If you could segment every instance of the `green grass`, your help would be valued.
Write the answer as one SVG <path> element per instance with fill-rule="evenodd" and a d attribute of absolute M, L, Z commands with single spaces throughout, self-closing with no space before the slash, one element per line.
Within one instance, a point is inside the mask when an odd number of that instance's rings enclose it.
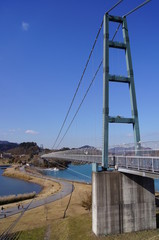
<path fill-rule="evenodd" d="M 56 240 L 158 240 L 159 238 L 159 231 L 158 229 L 154 230 L 145 231 L 129 233 L 125 234 L 113 235 L 111 236 L 97 237 L 92 233 L 92 229 L 91 214 L 87 214 L 77 217 L 70 217 L 63 220 L 59 220 L 52 223 L 52 228 L 51 239 Z"/>
<path fill-rule="evenodd" d="M 18 240 L 44 240 L 45 232 L 45 228 L 43 227 L 41 228 L 39 228 L 27 231 L 22 232 Z"/>
<path fill-rule="evenodd" d="M 91 215 L 89 214 L 85 214 L 87 215 L 82 215 L 79 217 L 70 217 L 65 219 L 61 219 L 52 223 L 52 226 L 51 239 L 58 240 L 67 239 L 71 240 L 75 240 L 84 239 L 82 240 L 89 239 L 95 239 L 97 238 L 92 238 L 93 236 L 91 230 Z"/>
<path fill-rule="evenodd" d="M 85 214 L 77 217 L 67 217 L 69 218 L 55 220 L 50 222 L 50 230 L 51 228 L 50 239 L 53 240 L 159 240 L 159 229 L 153 230 L 136 232 L 123 234 L 101 237 L 97 237 L 92 233 L 92 229 L 91 214 Z M 42 228 L 35 229 L 28 231 L 24 231 L 20 236 L 19 240 L 39 240 L 44 239 L 45 233 L 46 235 L 46 229 L 48 229 L 44 227 Z M 157 220 L 159 215 L 157 213 Z"/>

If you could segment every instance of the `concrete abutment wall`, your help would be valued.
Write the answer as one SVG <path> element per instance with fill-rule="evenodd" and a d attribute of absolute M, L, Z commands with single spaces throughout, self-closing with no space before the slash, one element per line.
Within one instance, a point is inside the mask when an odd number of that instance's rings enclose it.
<path fill-rule="evenodd" d="M 100 172 L 92 172 L 92 192 L 93 190 L 92 199 L 92 228 L 94 233 L 99 236 L 100 235 L 116 234 L 121 233 L 137 231 L 151 229 L 156 229 L 156 209 L 155 205 L 154 184 L 154 180 L 149 178 L 128 174 L 117 172 L 113 172 L 104 171 Z"/>

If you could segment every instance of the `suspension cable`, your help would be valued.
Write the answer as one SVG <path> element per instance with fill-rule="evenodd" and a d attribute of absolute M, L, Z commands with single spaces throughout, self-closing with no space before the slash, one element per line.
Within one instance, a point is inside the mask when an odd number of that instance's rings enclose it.
<path fill-rule="evenodd" d="M 137 10 L 142 7 L 146 4 L 150 2 L 152 0 L 147 0 L 132 10 L 130 11 L 126 14 L 122 16 L 123 18 L 128 16 Z M 121 24 L 120 22 L 113 36 L 112 41 L 113 41 L 121 25 Z"/>
<path fill-rule="evenodd" d="M 81 83 L 83 78 L 89 62 L 94 49 L 98 38 L 102 27 L 103 25 L 103 20 L 102 22 L 99 29 L 95 40 L 92 48 L 90 53 L 86 64 L 82 75 L 77 87 L 77 88 L 74 95 L 69 108 L 65 118 L 58 135 L 53 146 L 53 148 L 54 148 L 60 135 L 63 128 L 67 119 L 69 113 L 71 109 L 76 96 Z M 86 96 L 84 96 L 84 98 L 79 106 L 79 107 L 76 112 L 69 126 L 66 131 L 61 140 L 57 146 L 58 147 L 61 143 L 63 139 L 67 133 L 73 122 L 81 106 Z M 128 14 L 123 15 L 123 17 L 126 17 L 134 12 L 152 0 L 147 0 L 132 10 L 127 13 Z M 108 13 L 113 10 L 116 6 L 120 4 L 123 0 L 121 0 L 115 4 L 112 8 L 107 11 L 107 13 Z M 112 41 L 113 41 L 120 27 L 121 23 L 120 22 L 116 30 L 112 39 Z M 88 92 L 91 86 L 88 86 L 90 87 L 88 89 L 87 88 Z M 102 64 L 103 60 L 101 63 Z M 92 85 L 91 83 L 90 85 Z M 86 94 L 87 96 L 87 93 Z"/>
<path fill-rule="evenodd" d="M 70 171 L 75 173 L 76 174 L 83 176 L 81 177 L 86 177 L 90 179 L 91 179 L 91 177 L 85 174 L 81 173 L 78 171 L 68 168 L 66 168 L 66 166 L 64 164 L 60 163 L 56 160 L 53 161 L 55 162 L 60 166 L 61 166 Z"/>
<path fill-rule="evenodd" d="M 113 36 L 112 41 L 113 41 L 117 33 L 118 32 L 121 25 L 121 24 L 120 22 Z"/>
<path fill-rule="evenodd" d="M 79 88 L 81 84 L 83 78 L 88 65 L 94 49 L 98 38 L 102 27 L 103 25 L 103 20 L 102 22 L 99 29 L 97 34 L 92 48 L 87 61 L 81 77 L 75 92 L 70 105 L 67 112 L 61 127 L 56 139 L 52 148 L 54 148 L 58 140 L 63 128 L 68 117 L 69 113 L 71 109 L 76 96 Z M 123 0 L 119 0 L 114 6 L 110 8 L 107 12 L 108 14 L 111 11 L 120 4 Z"/>
<path fill-rule="evenodd" d="M 124 0 L 121 0 L 119 1 L 112 7 L 106 12 L 107 14 L 111 11 L 123 1 Z"/>
<path fill-rule="evenodd" d="M 151 1 L 152 0 L 147 0 L 132 10 L 127 13 L 128 14 L 123 15 L 123 17 L 126 17 L 134 12 L 143 6 Z"/>
<path fill-rule="evenodd" d="M 75 118 L 83 103 L 88 93 L 88 92 L 90 89 L 95 79 L 97 74 L 100 69 L 101 66 L 103 62 L 103 61 L 102 59 L 95 74 L 85 94 L 75 114 L 67 129 L 65 133 L 61 139 L 61 140 L 57 146 L 57 149 L 61 143 L 69 130 Z M 120 27 L 120 24 L 119 24 L 112 39 L 112 41 L 113 41 Z M 108 13 L 110 11 L 109 9 Z"/>
<path fill-rule="evenodd" d="M 97 41 L 103 25 L 103 20 L 102 22 L 99 29 L 97 34 L 92 48 L 87 61 L 81 77 L 75 92 L 70 105 L 68 109 L 67 113 L 65 117 L 59 132 L 52 148 L 54 148 L 58 140 L 64 126 L 69 114 L 71 109 L 76 96 L 82 81 L 88 65 L 93 52 Z"/>
<path fill-rule="evenodd" d="M 27 207 L 24 209 L 23 210 L 20 214 L 14 222 L 13 220 L 13 223 L 3 232 L 2 233 L 0 236 L 0 240 L 7 240 L 11 238 L 9 237 L 8 239 L 8 234 L 12 233 L 11 232 L 15 227 L 19 221 L 23 216 L 26 211 L 27 211 L 34 200 L 34 197 L 29 203 Z"/>
<path fill-rule="evenodd" d="M 68 127 L 60 141 L 58 145 L 57 144 L 57 149 L 58 147 L 61 143 L 66 135 L 72 124 L 80 109 L 89 91 L 94 81 L 95 80 L 98 73 L 100 69 L 103 62 L 103 59 L 100 63 L 96 72 L 87 90 L 85 93 L 85 94 L 79 106 L 78 107 L 78 108 L 71 121 Z"/>

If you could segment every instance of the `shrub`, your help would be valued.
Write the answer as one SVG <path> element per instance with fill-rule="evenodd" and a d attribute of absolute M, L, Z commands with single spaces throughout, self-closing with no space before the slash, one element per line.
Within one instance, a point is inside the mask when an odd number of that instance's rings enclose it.
<path fill-rule="evenodd" d="M 21 201 L 28 199 L 34 198 L 36 196 L 36 192 L 31 192 L 33 193 L 29 193 L 14 195 L 12 195 L 0 197 L 0 205 L 8 204 L 11 203 Z"/>
<path fill-rule="evenodd" d="M 90 193 L 86 192 L 86 193 L 82 200 L 81 205 L 81 206 L 85 208 L 85 209 L 90 211 L 92 207 L 92 193 Z"/>

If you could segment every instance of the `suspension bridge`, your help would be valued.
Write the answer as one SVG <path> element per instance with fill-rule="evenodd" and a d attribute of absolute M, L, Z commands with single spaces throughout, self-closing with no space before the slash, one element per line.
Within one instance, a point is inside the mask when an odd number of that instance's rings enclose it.
<path fill-rule="evenodd" d="M 127 20 L 128 16 L 151 1 L 149 0 L 144 2 L 123 16 L 118 16 L 110 15 L 110 12 L 120 4 L 123 0 L 119 0 L 105 15 L 98 31 L 92 48 L 76 90 L 73 97 L 63 122 L 53 146 L 53 148 L 58 148 L 61 143 L 67 134 L 83 103 L 102 65 L 103 65 L 103 141 L 102 150 L 94 149 L 74 149 L 67 151 L 50 153 L 42 156 L 42 158 L 51 159 L 59 159 L 75 161 L 82 161 L 92 163 L 92 230 L 97 235 L 105 235 L 149 229 L 156 229 L 156 223 L 155 201 L 154 188 L 154 182 L 153 178 L 159 174 L 159 156 L 142 156 L 142 146 L 140 136 L 137 105 L 133 69 L 131 54 Z M 73 104 L 89 63 L 101 30 L 103 26 L 103 58 L 99 64 L 97 69 L 84 96 L 66 130 L 60 140 L 59 139 L 63 130 L 64 126 L 72 108 Z M 110 154 L 109 143 L 109 123 L 126 124 L 132 125 L 134 138 L 134 147 L 132 152 L 126 155 Z M 109 103 L 109 82 L 128 84 L 131 104 L 131 117 L 110 116 Z M 110 49 L 119 49 L 125 52 L 125 56 L 127 71 L 127 76 L 118 75 L 114 74 L 110 74 L 109 61 L 109 53 Z M 111 40 L 109 30 L 111 23 L 117 23 L 118 26 Z M 115 38 L 121 26 L 122 30 L 123 42 L 115 41 Z"/>
<path fill-rule="evenodd" d="M 103 20 L 100 26 L 85 66 L 80 79 L 63 122 L 54 143 L 53 148 L 58 148 L 67 134 L 83 104 L 91 87 L 97 76 L 100 69 L 103 65 L 103 144 L 102 149 L 91 148 L 79 149 L 74 149 L 67 151 L 55 151 L 51 153 L 40 156 L 46 159 L 60 159 L 72 161 L 79 161 L 92 163 L 92 189 L 93 193 L 92 202 L 92 230 L 97 235 L 105 235 L 149 229 L 156 229 L 156 223 L 155 201 L 154 188 L 154 183 L 153 178 L 159 177 L 159 160 L 158 151 L 155 155 L 151 148 L 149 149 L 150 155 L 145 154 L 140 138 L 138 115 L 134 78 L 129 39 L 127 21 L 127 17 L 150 1 L 148 0 L 122 16 L 118 16 L 110 15 L 110 12 L 120 4 L 123 0 L 119 0 L 110 10 L 105 13 Z M 66 130 L 62 136 L 61 135 L 73 105 L 76 97 L 94 50 L 102 28 L 104 33 L 103 42 L 103 59 L 101 60 L 84 96 Z M 109 82 L 121 83 L 129 85 L 129 89 L 131 104 L 131 117 L 109 116 Z M 109 123 L 131 124 L 133 128 L 134 140 L 134 147 L 125 153 L 111 152 L 109 145 Z M 125 54 L 127 70 L 127 76 L 110 74 L 109 67 L 109 48 L 124 50 Z M 109 22 L 117 23 L 118 26 L 111 40 L 109 32 Z M 121 26 L 122 27 L 123 37 L 123 42 L 115 41 L 114 40 Z"/>
<path fill-rule="evenodd" d="M 135 155 L 135 151 L 130 149 L 130 150 L 117 149 L 115 154 L 115 148 L 113 148 L 109 150 L 108 161 L 108 168 L 112 170 L 117 170 L 120 172 L 130 173 L 130 174 L 150 177 L 155 179 L 159 179 L 159 150 L 155 150 L 151 148 L 143 150 L 140 151 L 140 155 Z M 48 161 L 54 160 L 58 162 L 58 160 L 71 161 L 71 162 L 84 163 L 99 164 L 97 165 L 102 166 L 102 150 L 94 148 L 86 148 L 78 149 L 79 148 L 65 151 L 60 151 L 54 152 L 47 154 L 42 155 L 42 158 Z"/>

